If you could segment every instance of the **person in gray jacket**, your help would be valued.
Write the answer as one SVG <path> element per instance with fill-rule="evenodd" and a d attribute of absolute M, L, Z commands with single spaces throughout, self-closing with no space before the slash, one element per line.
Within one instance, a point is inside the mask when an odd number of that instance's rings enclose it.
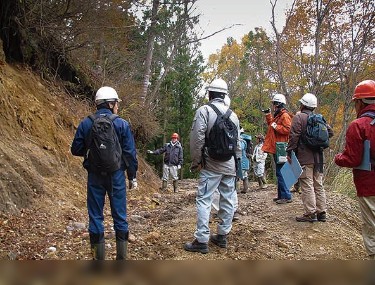
<path fill-rule="evenodd" d="M 235 147 L 235 156 L 226 161 L 215 160 L 208 155 L 207 147 L 205 147 L 206 138 L 208 138 L 210 131 L 216 120 L 217 116 L 216 112 L 209 105 L 205 105 L 197 109 L 190 134 L 190 150 L 192 162 L 191 166 L 191 170 L 200 172 L 196 198 L 197 216 L 197 221 L 196 230 L 194 234 L 195 239 L 191 242 L 186 243 L 183 248 L 187 251 L 205 253 L 209 253 L 208 242 L 210 241 L 214 244 L 222 248 L 227 248 L 227 237 L 232 227 L 232 221 L 235 209 L 233 196 L 237 194 L 235 190 L 236 166 L 236 159 L 241 157 L 241 148 L 239 144 L 240 134 L 239 121 L 237 115 L 232 111 L 230 118 L 237 128 L 237 144 Z M 228 92 L 228 88 L 226 82 L 221 79 L 215 79 L 207 88 L 210 104 L 212 104 L 223 114 L 229 109 L 224 103 L 224 97 Z M 210 235 L 209 220 L 213 195 L 217 188 L 220 194 L 220 199 L 218 215 L 220 222 L 217 227 L 217 234 Z"/>

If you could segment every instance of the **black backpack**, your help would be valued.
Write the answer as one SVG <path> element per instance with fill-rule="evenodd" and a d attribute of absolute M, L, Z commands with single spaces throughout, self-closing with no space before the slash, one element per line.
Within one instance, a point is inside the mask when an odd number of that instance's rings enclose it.
<path fill-rule="evenodd" d="M 324 118 L 321 114 L 316 114 L 312 112 L 308 115 L 306 131 L 302 134 L 301 139 L 303 144 L 304 144 L 309 148 L 316 151 L 324 149 L 329 146 L 329 134 L 327 124 Z"/>
<path fill-rule="evenodd" d="M 107 175 L 121 168 L 122 150 L 113 122 L 119 115 L 112 114 L 110 115 L 90 115 L 89 117 L 93 122 L 92 127 L 87 140 L 87 149 L 86 158 L 89 163 L 89 170 L 98 174 Z"/>
<path fill-rule="evenodd" d="M 208 153 L 210 157 L 216 160 L 223 161 L 228 161 L 231 157 L 235 155 L 235 150 L 237 145 L 238 137 L 238 130 L 236 125 L 229 118 L 232 112 L 229 108 L 223 115 L 214 104 L 208 104 L 215 112 L 217 115 L 215 122 L 210 131 L 208 138 L 206 138 L 205 146 L 207 147 Z"/>

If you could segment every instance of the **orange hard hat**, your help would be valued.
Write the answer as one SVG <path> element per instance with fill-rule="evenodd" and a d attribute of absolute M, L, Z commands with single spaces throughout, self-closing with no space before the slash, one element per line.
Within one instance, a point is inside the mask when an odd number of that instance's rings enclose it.
<path fill-rule="evenodd" d="M 373 80 L 365 80 L 361 82 L 355 87 L 353 98 L 352 96 L 352 100 L 359 99 L 374 98 L 375 100 L 375 81 Z"/>
<path fill-rule="evenodd" d="M 179 136 L 177 133 L 173 133 L 171 137 L 172 138 L 177 138 L 178 140 Z"/>

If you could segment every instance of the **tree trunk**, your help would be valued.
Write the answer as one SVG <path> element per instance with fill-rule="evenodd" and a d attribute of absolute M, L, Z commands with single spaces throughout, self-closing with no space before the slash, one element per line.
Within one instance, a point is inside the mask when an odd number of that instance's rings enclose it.
<path fill-rule="evenodd" d="M 149 31 L 147 47 L 147 52 L 145 61 L 145 65 L 144 76 L 142 92 L 141 97 L 141 101 L 144 106 L 147 98 L 148 89 L 151 73 L 151 66 L 152 62 L 154 45 L 155 35 L 156 34 L 155 29 L 157 18 L 157 14 L 160 3 L 160 1 L 158 0 L 153 0 L 152 14 L 151 19 L 151 23 Z"/>

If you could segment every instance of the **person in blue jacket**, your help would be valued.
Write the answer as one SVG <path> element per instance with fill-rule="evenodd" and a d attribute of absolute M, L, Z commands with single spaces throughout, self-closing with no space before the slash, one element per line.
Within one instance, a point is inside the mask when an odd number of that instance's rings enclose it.
<path fill-rule="evenodd" d="M 107 175 L 93 171 L 87 156 L 88 150 L 88 137 L 90 134 L 93 123 L 92 119 L 86 117 L 79 125 L 71 146 L 71 153 L 76 156 L 80 156 L 84 157 L 83 166 L 88 171 L 87 194 L 87 203 L 89 219 L 89 232 L 91 248 L 94 260 L 105 260 L 104 221 L 104 216 L 103 211 L 106 193 L 108 193 L 116 238 L 116 260 L 126 259 L 127 243 L 129 234 L 127 218 L 126 201 L 126 185 L 125 170 L 126 170 L 130 188 L 134 187 L 136 183 L 136 174 L 138 166 L 134 139 L 128 122 L 119 117 L 113 120 L 113 125 L 121 147 L 122 153 L 121 165 L 119 169 Z M 113 114 L 117 114 L 120 100 L 115 89 L 108 87 L 102 87 L 96 92 L 95 101 L 97 110 L 94 116 L 109 116 Z"/>
<path fill-rule="evenodd" d="M 241 169 L 242 173 L 241 173 L 240 177 L 237 177 L 238 180 L 242 180 L 243 182 L 243 187 L 241 191 L 241 193 L 247 193 L 249 186 L 249 182 L 248 178 L 251 161 L 250 162 L 249 157 L 251 153 L 251 136 L 246 134 L 245 133 L 243 128 L 241 128 L 240 133 L 241 133 L 240 138 L 240 143 L 242 152 L 241 161 Z"/>

